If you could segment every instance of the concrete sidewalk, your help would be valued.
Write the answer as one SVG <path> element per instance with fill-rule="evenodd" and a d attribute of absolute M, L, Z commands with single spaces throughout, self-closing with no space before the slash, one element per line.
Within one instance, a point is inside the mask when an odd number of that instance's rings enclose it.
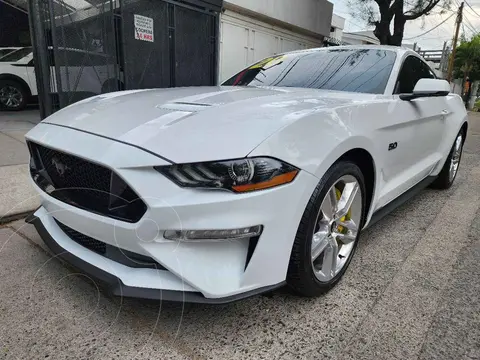
<path fill-rule="evenodd" d="M 19 112 L 0 112 L 0 224 L 8 221 L 15 217 L 20 216 L 35 209 L 39 204 L 38 197 L 31 184 L 28 167 L 29 157 L 29 153 L 25 142 L 24 135 L 40 121 L 39 111 L 35 109 L 31 109 Z"/>

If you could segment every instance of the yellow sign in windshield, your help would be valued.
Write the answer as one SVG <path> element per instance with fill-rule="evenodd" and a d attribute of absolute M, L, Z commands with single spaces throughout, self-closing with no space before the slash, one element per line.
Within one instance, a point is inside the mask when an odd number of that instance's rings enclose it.
<path fill-rule="evenodd" d="M 251 66 L 249 69 L 257 69 L 261 68 L 266 69 L 279 63 L 283 60 L 284 56 L 274 56 L 276 57 L 271 57 L 264 59 L 257 63 Z"/>

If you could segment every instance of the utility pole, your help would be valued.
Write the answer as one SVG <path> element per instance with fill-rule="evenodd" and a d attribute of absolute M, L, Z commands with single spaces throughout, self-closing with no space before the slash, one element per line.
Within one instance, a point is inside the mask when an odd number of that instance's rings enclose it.
<path fill-rule="evenodd" d="M 447 41 L 445 41 L 443 45 L 442 53 L 440 62 L 439 67 L 439 69 L 442 73 L 445 69 L 445 63 L 447 59 L 446 60 L 447 48 Z"/>
<path fill-rule="evenodd" d="M 456 50 L 459 32 L 461 23 L 462 23 L 464 2 L 462 2 L 458 10 L 456 21 L 456 26 L 455 33 L 452 46 L 452 53 L 449 62 L 447 77 L 447 81 L 450 82 L 452 81 L 452 76 L 454 61 Z"/>

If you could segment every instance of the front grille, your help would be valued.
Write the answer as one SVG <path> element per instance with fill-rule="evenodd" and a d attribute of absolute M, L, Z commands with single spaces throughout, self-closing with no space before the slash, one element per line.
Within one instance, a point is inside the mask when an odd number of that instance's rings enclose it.
<path fill-rule="evenodd" d="M 63 232 L 71 239 L 80 245 L 99 254 L 104 255 L 106 254 L 106 244 L 100 241 L 79 232 L 63 224 L 56 220 L 56 222 Z"/>
<path fill-rule="evenodd" d="M 128 251 L 108 244 L 81 233 L 54 219 L 57 224 L 64 233 L 72 240 L 78 244 L 107 258 L 123 265 L 133 268 L 147 268 L 159 270 L 167 270 L 163 266 L 150 257 Z"/>
<path fill-rule="evenodd" d="M 146 211 L 146 205 L 135 193 L 116 173 L 109 169 L 81 158 L 31 142 L 27 143 L 31 154 L 30 169 L 32 177 L 40 188 L 59 200 L 74 206 L 109 217 L 129 222 L 137 222 Z"/>

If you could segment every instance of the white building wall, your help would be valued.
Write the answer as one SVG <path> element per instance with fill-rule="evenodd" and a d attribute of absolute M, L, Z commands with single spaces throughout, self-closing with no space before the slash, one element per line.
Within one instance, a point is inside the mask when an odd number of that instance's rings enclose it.
<path fill-rule="evenodd" d="M 326 0 L 226 0 L 226 7 L 229 3 L 240 7 L 298 27 L 323 36 L 329 36 L 330 30 L 332 13 L 334 5 Z"/>
<path fill-rule="evenodd" d="M 342 40 L 346 43 L 352 45 L 364 45 L 366 44 L 379 45 L 380 43 L 373 33 L 373 31 L 360 31 L 358 32 L 352 32 L 348 33 L 344 32 Z"/>
<path fill-rule="evenodd" d="M 323 44 L 322 40 L 312 37 L 296 33 L 292 31 L 257 20 L 256 19 L 227 10 L 221 15 L 220 44 L 220 82 L 226 80 L 248 66 L 260 60 L 270 56 L 284 52 L 315 47 L 321 47 Z"/>
<path fill-rule="evenodd" d="M 333 14 L 332 17 L 331 26 L 330 37 L 338 40 L 342 40 L 343 35 L 343 31 L 345 24 L 345 18 L 342 17 L 335 14 Z"/>

